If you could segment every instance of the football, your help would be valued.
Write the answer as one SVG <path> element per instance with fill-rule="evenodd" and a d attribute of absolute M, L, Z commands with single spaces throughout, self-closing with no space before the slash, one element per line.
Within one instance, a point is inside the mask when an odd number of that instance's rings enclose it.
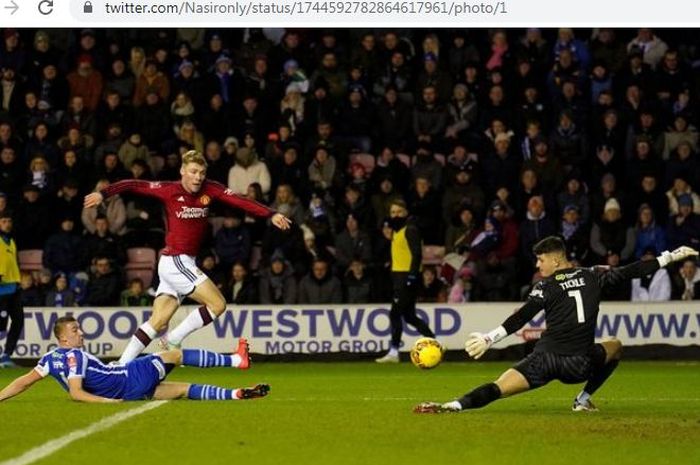
<path fill-rule="evenodd" d="M 424 369 L 430 369 L 436 367 L 441 362 L 444 349 L 438 341 L 432 338 L 423 337 L 417 340 L 410 353 L 412 363 L 419 368 Z"/>

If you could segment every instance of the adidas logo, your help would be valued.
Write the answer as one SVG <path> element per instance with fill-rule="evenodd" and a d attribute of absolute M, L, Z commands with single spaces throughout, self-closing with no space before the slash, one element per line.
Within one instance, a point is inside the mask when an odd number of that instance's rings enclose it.
<path fill-rule="evenodd" d="M 183 196 L 181 196 L 176 200 L 179 202 L 185 202 L 185 200 Z"/>

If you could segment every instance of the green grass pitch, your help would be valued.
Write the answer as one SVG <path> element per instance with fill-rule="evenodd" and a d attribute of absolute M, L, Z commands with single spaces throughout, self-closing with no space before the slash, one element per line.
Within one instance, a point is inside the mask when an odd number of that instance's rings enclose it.
<path fill-rule="evenodd" d="M 134 417 L 107 430 L 79 440 L 36 464 L 100 464 L 277 464 L 401 464 L 546 464 L 587 465 L 700 464 L 700 363 L 624 362 L 594 398 L 601 411 L 592 415 L 570 412 L 571 402 L 580 387 L 553 383 L 536 391 L 497 402 L 481 410 L 447 415 L 415 415 L 411 407 L 423 400 L 449 400 L 498 375 L 509 363 L 445 363 L 433 370 L 421 371 L 406 363 L 390 366 L 365 362 L 345 363 L 259 363 L 246 372 L 222 369 L 177 369 L 169 379 L 240 387 L 264 380 L 273 386 L 269 398 L 236 402 L 173 401 Z M 123 410 L 135 408 L 142 402 L 113 405 L 89 405 L 72 402 L 53 380 L 43 380 L 29 392 L 0 404 L 0 464 L 30 449 Z M 4 385 L 25 370 L 0 370 L 0 384 Z"/>

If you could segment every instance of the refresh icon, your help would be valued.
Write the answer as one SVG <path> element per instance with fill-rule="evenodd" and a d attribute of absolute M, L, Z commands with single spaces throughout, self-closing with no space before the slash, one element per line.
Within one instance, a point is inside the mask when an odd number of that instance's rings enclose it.
<path fill-rule="evenodd" d="M 54 4 L 54 0 L 42 0 L 38 3 L 37 7 L 38 11 L 43 15 L 48 15 L 52 13 L 53 12 Z"/>

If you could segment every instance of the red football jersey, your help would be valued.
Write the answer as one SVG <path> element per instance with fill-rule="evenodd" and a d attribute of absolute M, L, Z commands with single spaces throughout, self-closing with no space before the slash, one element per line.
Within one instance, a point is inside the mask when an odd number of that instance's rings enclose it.
<path fill-rule="evenodd" d="M 221 184 L 210 180 L 205 180 L 199 192 L 193 194 L 186 191 L 180 181 L 158 181 L 124 180 L 110 185 L 100 192 L 104 198 L 124 192 L 128 192 L 158 198 L 164 204 L 166 213 L 166 231 L 164 255 L 184 255 L 197 256 L 200 247 L 207 231 L 209 206 L 213 201 L 218 201 L 256 216 L 268 217 L 276 212 L 257 202 L 250 200 L 235 193 Z"/>

